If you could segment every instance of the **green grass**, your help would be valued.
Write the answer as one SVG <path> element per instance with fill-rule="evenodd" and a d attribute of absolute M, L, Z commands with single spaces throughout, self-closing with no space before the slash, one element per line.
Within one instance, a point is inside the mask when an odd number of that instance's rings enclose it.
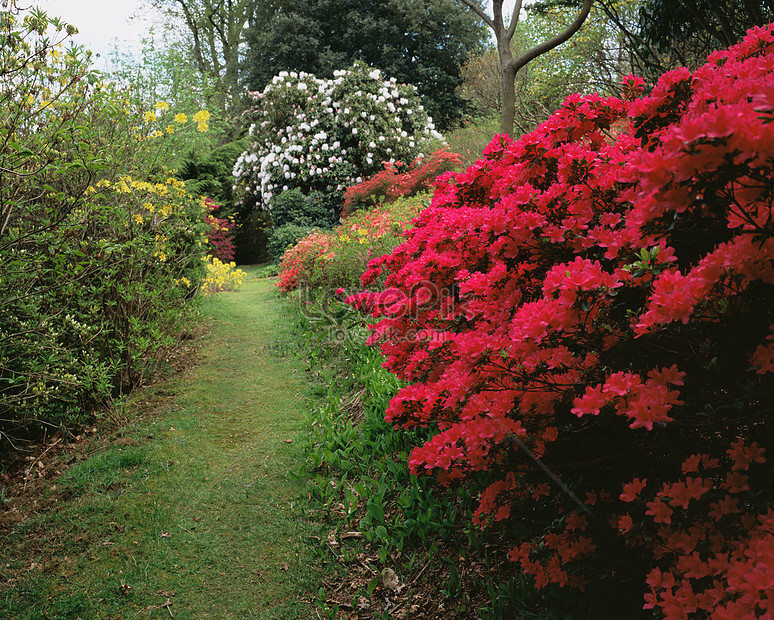
<path fill-rule="evenodd" d="M 203 312 L 212 319 L 212 332 L 204 339 L 201 362 L 195 369 L 168 382 L 163 389 L 173 395 L 164 398 L 154 418 L 126 429 L 119 441 L 70 466 L 41 492 L 41 508 L 6 537 L 0 551 L 0 618 L 170 618 L 227 618 L 302 619 L 316 617 L 313 600 L 322 576 L 319 550 L 321 535 L 308 494 L 303 449 L 308 434 L 303 415 L 310 404 L 302 365 L 292 354 L 293 340 L 271 282 L 258 279 L 253 269 L 238 292 L 217 295 L 205 302 Z M 74 458 L 65 452 L 62 462 Z"/>

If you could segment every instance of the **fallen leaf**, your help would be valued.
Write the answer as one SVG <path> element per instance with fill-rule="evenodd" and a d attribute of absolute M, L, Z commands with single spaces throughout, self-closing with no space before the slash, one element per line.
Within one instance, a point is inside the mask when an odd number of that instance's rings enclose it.
<path fill-rule="evenodd" d="M 400 586 L 400 582 L 395 571 L 389 568 L 384 568 L 381 573 L 381 577 L 382 585 L 386 588 L 392 590 L 397 590 Z"/>
<path fill-rule="evenodd" d="M 284 571 L 288 571 L 289 569 L 289 564 L 287 563 L 283 563 L 282 570 Z"/>
<path fill-rule="evenodd" d="M 291 439 L 287 439 L 286 438 L 285 443 L 291 444 L 294 441 Z"/>
<path fill-rule="evenodd" d="M 163 532 L 159 535 L 163 538 L 171 538 L 171 534 L 164 532 Z"/>

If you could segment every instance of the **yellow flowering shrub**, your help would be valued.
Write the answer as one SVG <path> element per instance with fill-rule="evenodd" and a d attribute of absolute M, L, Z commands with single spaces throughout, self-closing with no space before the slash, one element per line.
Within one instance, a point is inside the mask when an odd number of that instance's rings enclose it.
<path fill-rule="evenodd" d="M 210 118 L 210 114 L 207 110 L 202 110 L 193 115 L 193 119 L 197 124 L 198 131 L 202 132 L 206 132 L 208 129 L 208 122 Z"/>
<path fill-rule="evenodd" d="M 34 7 L 18 14 L 0 8 L 0 177 L 0 451 L 13 450 L 15 438 L 27 440 L 55 429 L 78 428 L 96 409 L 105 410 L 112 398 L 152 379 L 164 367 L 195 314 L 196 296 L 205 273 L 203 235 L 210 229 L 204 221 L 203 201 L 187 194 L 183 183 L 158 172 L 173 163 L 181 144 L 189 145 L 191 136 L 208 141 L 195 131 L 209 116 L 184 123 L 164 103 L 141 110 L 127 99 L 126 92 L 90 66 L 89 53 L 76 45 L 66 49 L 61 42 L 76 29 Z M 160 140 L 144 139 L 155 131 L 163 134 Z M 176 127 L 173 136 L 165 133 L 168 126 Z"/>
<path fill-rule="evenodd" d="M 146 125 L 138 130 L 149 138 L 157 138 L 163 135 L 175 133 L 176 129 L 176 125 L 182 128 L 189 122 L 188 116 L 184 113 L 180 112 L 174 114 L 170 120 L 167 113 L 171 111 L 168 103 L 164 101 L 160 101 L 155 104 L 154 110 L 149 110 L 144 113 L 142 117 Z M 192 115 L 191 119 L 196 125 L 196 129 L 200 132 L 207 132 L 209 128 L 210 113 L 206 110 L 201 110 Z"/>
<path fill-rule="evenodd" d="M 234 261 L 227 263 L 220 261 L 217 257 L 205 256 L 206 268 L 206 274 L 202 286 L 202 292 L 207 295 L 235 289 L 240 286 L 247 273 L 237 268 Z"/>

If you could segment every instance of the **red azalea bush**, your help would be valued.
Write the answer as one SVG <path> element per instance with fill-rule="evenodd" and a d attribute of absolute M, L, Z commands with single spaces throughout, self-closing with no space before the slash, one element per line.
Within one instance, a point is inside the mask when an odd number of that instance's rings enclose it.
<path fill-rule="evenodd" d="M 384 162 L 385 169 L 367 180 L 348 188 L 345 192 L 342 216 L 346 217 L 359 209 L 370 208 L 377 204 L 388 204 L 402 197 L 408 197 L 432 189 L 433 181 L 441 174 L 455 169 L 462 161 L 462 156 L 440 148 L 427 157 L 418 157 L 403 171 L 405 166 L 400 162 L 392 163 Z"/>
<path fill-rule="evenodd" d="M 314 272 L 314 264 L 317 259 L 329 252 L 330 240 L 327 234 L 320 232 L 313 232 L 300 240 L 297 244 L 286 250 L 282 257 L 278 270 L 279 276 L 278 287 L 286 293 L 297 289 L 302 282 L 311 278 Z"/>
<path fill-rule="evenodd" d="M 284 253 L 279 266 L 279 288 L 287 293 L 298 288 L 314 288 L 324 293 L 331 293 L 337 288 L 343 287 L 354 291 L 359 285 L 360 277 L 371 256 L 386 254 L 402 241 L 403 232 L 409 226 L 411 221 L 426 205 L 429 200 L 429 194 L 421 194 L 408 199 L 402 198 L 387 206 L 357 213 L 330 231 L 313 233 L 305 237 Z"/>
<path fill-rule="evenodd" d="M 381 318 L 370 337 L 386 355 L 385 365 L 408 384 L 391 402 L 385 417 L 400 427 L 438 425 L 438 435 L 410 454 L 411 471 L 435 475 L 441 484 L 484 480 L 475 523 L 502 529 L 514 561 L 533 577 L 537 589 L 571 586 L 586 592 L 582 605 L 591 615 L 624 617 L 627 606 L 653 608 L 668 618 L 702 617 L 739 618 L 772 614 L 774 595 L 774 492 L 766 459 L 772 447 L 774 342 L 774 35 L 769 27 L 752 29 L 741 44 L 711 55 L 701 69 L 668 71 L 644 98 L 642 79 L 627 77 L 622 98 L 572 95 L 548 121 L 516 142 L 497 135 L 478 162 L 462 173 L 446 173 L 430 204 L 393 254 L 370 261 L 363 286 L 386 274 L 387 290 L 351 296 L 349 301 Z"/>
<path fill-rule="evenodd" d="M 213 215 L 214 211 L 220 208 L 220 206 L 212 202 L 209 198 L 205 198 L 205 208 L 208 214 L 204 216 L 204 220 L 210 227 L 207 233 L 208 246 L 208 254 L 218 259 L 224 263 L 228 263 L 234 260 L 234 256 L 235 248 L 233 240 L 233 231 L 235 224 L 232 220 L 218 218 Z"/>

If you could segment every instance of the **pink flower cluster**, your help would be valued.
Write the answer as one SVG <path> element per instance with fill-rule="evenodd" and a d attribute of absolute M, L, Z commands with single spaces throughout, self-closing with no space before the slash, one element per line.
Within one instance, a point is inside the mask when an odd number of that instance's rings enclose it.
<path fill-rule="evenodd" d="M 600 576 L 583 572 L 627 569 L 629 560 L 576 561 L 611 549 L 598 524 L 610 521 L 615 532 L 635 532 L 654 525 L 660 528 L 653 537 L 628 537 L 634 556 L 651 558 L 646 606 L 658 608 L 668 618 L 683 618 L 715 608 L 719 617 L 746 617 L 766 611 L 774 589 L 771 484 L 745 489 L 737 472 L 758 456 L 733 457 L 727 477 L 722 467 L 657 488 L 686 457 L 730 445 L 762 455 L 753 439 L 770 446 L 774 358 L 774 35 L 769 27 L 753 29 L 739 46 L 714 54 L 694 73 L 682 68 L 665 74 L 645 97 L 641 78 L 626 77 L 623 98 L 573 95 L 545 124 L 515 142 L 499 134 L 469 170 L 442 175 L 431 206 L 419 215 L 405 242 L 390 255 L 372 261 L 362 279 L 365 288 L 384 275 L 393 300 L 385 305 L 382 292 L 365 290 L 348 301 L 379 318 L 370 337 L 386 356 L 385 364 L 407 384 L 390 403 L 385 418 L 401 427 L 437 424 L 440 433 L 410 455 L 411 471 L 436 475 L 441 482 L 457 481 L 483 473 L 500 478 L 482 493 L 476 521 L 520 520 L 535 536 L 514 543 L 512 558 L 536 578 L 536 585 L 582 585 Z M 624 489 L 620 502 L 642 495 L 646 477 L 650 494 L 641 511 L 622 514 L 606 489 Z M 584 509 L 595 513 L 594 527 L 569 526 L 585 492 Z M 538 458 L 555 474 L 555 482 L 528 464 Z M 696 536 L 696 545 L 677 544 L 681 536 Z M 560 530 L 550 524 L 564 514 Z M 748 571 L 753 560 L 764 568 Z"/>

